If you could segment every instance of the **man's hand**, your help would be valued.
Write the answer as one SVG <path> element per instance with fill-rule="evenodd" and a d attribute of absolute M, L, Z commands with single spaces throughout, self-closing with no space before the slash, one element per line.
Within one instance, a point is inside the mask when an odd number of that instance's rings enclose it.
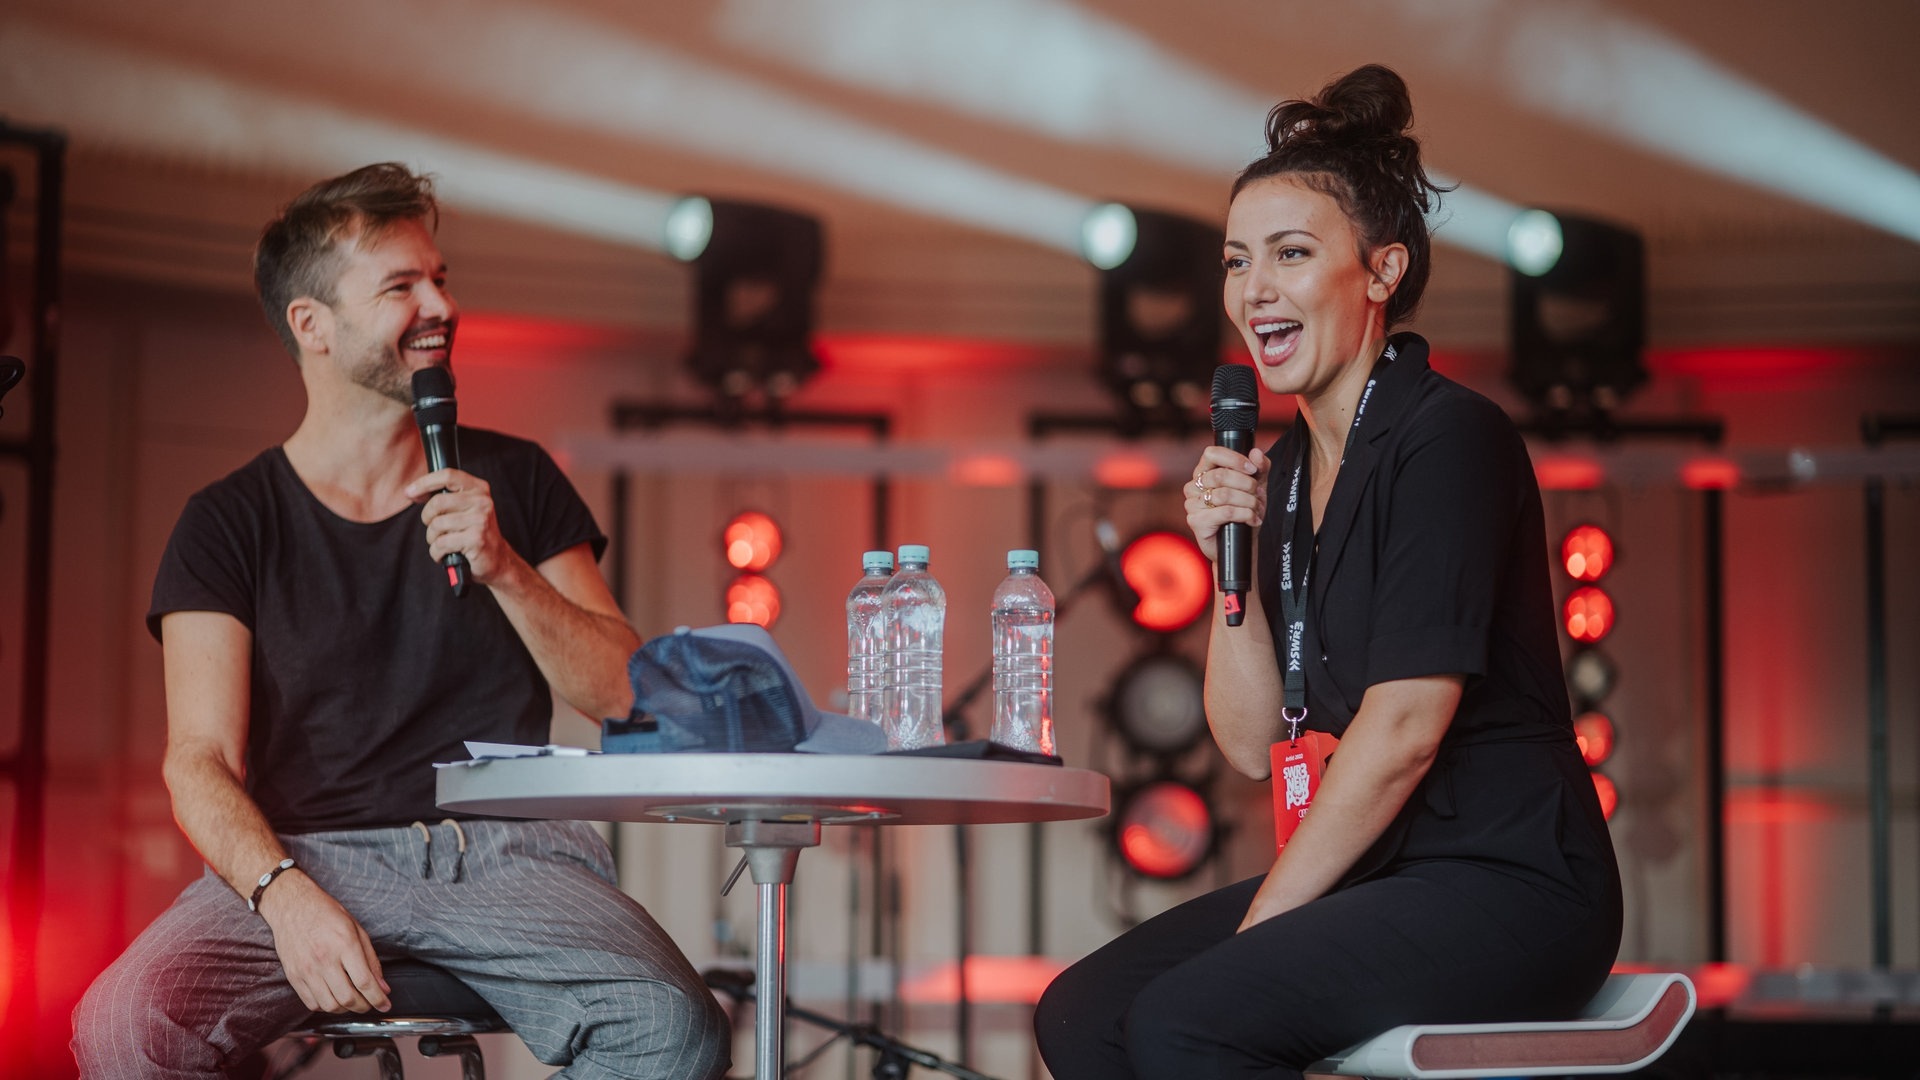
<path fill-rule="evenodd" d="M 414 501 L 426 501 L 422 511 L 431 557 L 436 564 L 455 551 L 467 557 L 472 582 L 486 585 L 514 567 L 526 566 L 503 538 L 498 527 L 489 484 L 485 480 L 451 467 L 427 474 L 406 486 L 405 493 Z"/>
<path fill-rule="evenodd" d="M 316 1011 L 365 1013 L 373 1009 L 384 1013 L 391 1008 L 389 990 L 367 933 L 333 897 L 296 868 L 285 873 L 262 895 L 258 911 L 272 929 L 275 948 L 289 982 L 305 1005 Z"/>

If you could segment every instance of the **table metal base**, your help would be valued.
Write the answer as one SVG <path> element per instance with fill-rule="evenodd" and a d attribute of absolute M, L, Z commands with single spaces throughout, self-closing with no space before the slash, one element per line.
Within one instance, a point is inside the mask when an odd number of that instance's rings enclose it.
<path fill-rule="evenodd" d="M 787 890 L 793 879 L 801 849 L 820 844 L 820 821 L 789 822 L 751 820 L 728 823 L 725 828 L 725 846 L 742 849 L 758 893 L 758 925 L 755 962 L 756 1079 L 779 1080 L 784 1072 L 784 1016 L 786 993 Z"/>
<path fill-rule="evenodd" d="M 787 891 L 801 849 L 819 844 L 821 824 L 944 825 L 1075 820 L 1105 814 L 1109 805 L 1109 779 L 1089 770 L 1024 763 L 886 755 L 670 753 L 485 759 L 439 770 L 436 782 L 440 806 L 468 813 L 579 820 L 726 822 L 726 845 L 743 849 L 758 889 L 756 1060 L 760 1080 L 780 1080 L 785 999 Z"/>

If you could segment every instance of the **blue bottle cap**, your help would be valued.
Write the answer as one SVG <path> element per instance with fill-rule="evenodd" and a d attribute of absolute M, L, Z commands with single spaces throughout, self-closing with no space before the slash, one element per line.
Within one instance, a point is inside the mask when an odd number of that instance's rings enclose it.
<path fill-rule="evenodd" d="M 1039 556 L 1037 550 L 1027 549 L 1014 549 L 1007 552 L 1007 565 L 1009 570 L 1018 569 L 1030 569 L 1037 570 Z"/>
<path fill-rule="evenodd" d="M 862 554 L 862 566 L 864 571 L 869 574 L 882 573 L 890 573 L 894 565 L 894 557 L 892 552 L 886 551 L 867 551 Z"/>
<path fill-rule="evenodd" d="M 900 564 L 916 563 L 925 565 L 930 563 L 930 548 L 925 545 L 908 544 L 900 546 L 898 550 Z"/>

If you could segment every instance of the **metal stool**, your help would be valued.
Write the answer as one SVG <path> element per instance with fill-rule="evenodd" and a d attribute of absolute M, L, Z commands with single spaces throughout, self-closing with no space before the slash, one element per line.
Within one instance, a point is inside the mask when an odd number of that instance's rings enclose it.
<path fill-rule="evenodd" d="M 313 1013 L 290 1035 L 297 1038 L 318 1038 L 331 1043 L 337 1058 L 372 1057 L 378 1061 L 382 1080 L 402 1080 L 404 1074 L 394 1036 L 417 1037 L 419 1054 L 430 1058 L 450 1053 L 461 1061 L 463 1080 L 484 1080 L 484 1063 L 474 1035 L 512 1030 L 480 995 L 445 970 L 420 961 L 402 958 L 383 963 L 383 974 L 391 990 L 392 1009 L 387 1014 Z"/>

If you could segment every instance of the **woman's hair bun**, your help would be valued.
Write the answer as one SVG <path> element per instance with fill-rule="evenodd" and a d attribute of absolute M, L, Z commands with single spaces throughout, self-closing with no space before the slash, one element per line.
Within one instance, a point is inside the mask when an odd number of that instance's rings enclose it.
<path fill-rule="evenodd" d="M 1335 199 L 1354 226 L 1363 263 L 1371 251 L 1394 242 L 1407 246 L 1409 261 L 1385 309 L 1389 329 L 1412 316 L 1422 295 L 1430 268 L 1430 237 L 1426 221 L 1443 189 L 1424 172 L 1419 141 L 1411 134 L 1412 106 L 1407 84 L 1393 70 L 1371 63 L 1334 80 L 1311 99 L 1283 101 L 1267 117 L 1268 153 L 1241 172 L 1231 189 L 1234 197 L 1254 181 L 1282 175 L 1296 176 L 1309 187 Z"/>
<path fill-rule="evenodd" d="M 1313 99 L 1282 102 L 1269 113 L 1267 128 L 1268 150 L 1277 150 L 1293 139 L 1361 140 L 1401 136 L 1412 126 L 1412 104 L 1406 84 L 1397 73 L 1379 64 L 1366 64 L 1325 86 Z"/>

